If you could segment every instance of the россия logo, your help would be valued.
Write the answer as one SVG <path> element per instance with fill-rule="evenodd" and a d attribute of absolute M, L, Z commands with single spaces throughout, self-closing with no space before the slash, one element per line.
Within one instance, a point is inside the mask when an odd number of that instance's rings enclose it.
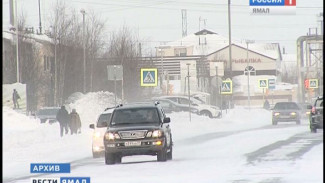
<path fill-rule="evenodd" d="M 250 9 L 251 15 L 295 15 L 296 11 L 296 0 L 249 0 Z"/>

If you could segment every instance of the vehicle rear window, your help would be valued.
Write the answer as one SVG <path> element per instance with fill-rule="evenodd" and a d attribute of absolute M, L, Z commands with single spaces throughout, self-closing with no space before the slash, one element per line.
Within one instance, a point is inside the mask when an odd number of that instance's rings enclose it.
<path fill-rule="evenodd" d="M 274 109 L 281 110 L 291 109 L 295 109 L 299 110 L 300 109 L 296 103 L 277 103 L 274 108 Z"/>
<path fill-rule="evenodd" d="M 141 108 L 137 109 L 126 109 L 116 110 L 114 113 L 112 120 L 111 125 L 133 124 L 140 123 L 159 123 L 159 118 L 158 113 L 156 108 Z"/>
<path fill-rule="evenodd" d="M 107 127 L 107 125 L 110 119 L 111 115 L 111 113 L 106 113 L 108 114 L 101 114 L 97 122 L 97 123 L 96 127 L 100 128 L 103 127 Z"/>

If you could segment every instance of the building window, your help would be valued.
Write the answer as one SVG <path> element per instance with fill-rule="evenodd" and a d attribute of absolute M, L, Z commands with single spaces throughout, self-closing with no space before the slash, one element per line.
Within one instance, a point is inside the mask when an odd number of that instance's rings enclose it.
<path fill-rule="evenodd" d="M 244 75 L 247 75 L 249 71 L 250 75 L 256 75 L 256 71 L 254 67 L 250 66 L 247 66 L 244 71 Z"/>
<path fill-rule="evenodd" d="M 44 71 L 46 71 L 47 67 L 47 59 L 45 55 L 44 55 L 43 59 L 44 57 L 43 63 L 44 67 Z"/>
<path fill-rule="evenodd" d="M 185 48 L 175 48 L 174 51 L 175 56 L 186 56 L 187 54 L 187 49 Z"/>

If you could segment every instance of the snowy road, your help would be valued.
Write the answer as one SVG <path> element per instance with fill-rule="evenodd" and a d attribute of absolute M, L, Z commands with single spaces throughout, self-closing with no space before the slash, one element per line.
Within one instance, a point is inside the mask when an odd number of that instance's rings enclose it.
<path fill-rule="evenodd" d="M 208 133 L 197 136 L 179 140 L 175 139 L 174 154 L 174 160 L 166 162 L 156 162 L 156 156 L 143 156 L 123 157 L 122 164 L 112 165 L 105 165 L 104 158 L 95 159 L 87 158 L 71 163 L 72 172 L 70 176 L 84 176 L 91 177 L 91 182 L 104 182 L 108 181 L 127 182 L 209 182 L 242 183 L 270 183 L 295 182 L 296 166 L 306 153 L 314 148 L 322 148 L 323 144 L 323 132 L 313 134 L 309 132 L 307 124 L 299 125 L 287 123 L 276 126 L 268 125 L 258 128 L 232 131 L 222 132 Z M 304 181 L 300 180 L 297 182 L 319 182 L 319 179 L 313 180 L 312 176 Z M 30 182 L 30 176 L 26 179 L 21 179 L 13 182 Z M 53 175 L 41 175 L 44 177 L 57 177 L 66 175 L 51 174 Z M 322 170 L 315 170 L 320 173 Z M 273 138 L 264 138 L 267 136 Z"/>
<path fill-rule="evenodd" d="M 74 103 L 71 107 L 76 108 L 79 113 L 83 123 L 82 133 L 78 135 L 67 135 L 60 138 L 58 124 L 41 124 L 36 120 L 7 108 L 4 109 L 3 132 L 3 177 L 2 182 L 9 183 L 30 183 L 32 178 L 40 177 L 45 178 L 72 177 L 90 177 L 92 183 L 120 182 L 125 183 L 227 183 L 323 183 L 323 131 L 319 130 L 316 134 L 310 133 L 307 120 L 303 120 L 301 126 L 294 123 L 280 123 L 275 126 L 271 125 L 271 112 L 260 108 L 248 110 L 242 107 L 238 107 L 225 113 L 221 119 L 211 119 L 207 117 L 193 115 L 190 122 L 187 113 L 173 113 L 168 115 L 171 119 L 171 126 L 174 144 L 173 151 L 173 160 L 165 162 L 156 162 L 156 156 L 141 156 L 123 157 L 121 164 L 105 165 L 104 158 L 92 159 L 91 142 L 93 130 L 89 128 L 89 124 L 94 123 L 100 113 L 107 107 L 109 102 L 114 103 L 112 96 L 104 101 L 102 97 L 104 93 L 90 93 Z M 71 174 L 30 174 L 30 163 L 71 163 Z"/>

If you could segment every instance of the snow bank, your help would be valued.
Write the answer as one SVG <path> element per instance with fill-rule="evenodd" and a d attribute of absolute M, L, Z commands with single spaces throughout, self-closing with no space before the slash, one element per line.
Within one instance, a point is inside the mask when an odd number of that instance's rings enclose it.
<path fill-rule="evenodd" d="M 82 123 L 82 133 L 78 135 L 67 135 L 60 138 L 60 128 L 58 123 L 50 124 L 40 124 L 39 120 L 34 118 L 17 112 L 8 107 L 3 107 L 3 138 L 4 178 L 12 178 L 23 175 L 29 175 L 29 169 L 30 163 L 53 162 L 69 162 L 91 156 L 91 144 L 92 130 L 88 128 L 90 123 L 94 123 L 99 115 L 106 108 L 114 105 L 114 95 L 109 92 L 98 92 L 96 93 L 89 93 L 85 95 L 79 95 L 79 98 L 75 98 L 75 102 L 66 105 L 68 110 L 75 108 L 80 115 Z"/>

